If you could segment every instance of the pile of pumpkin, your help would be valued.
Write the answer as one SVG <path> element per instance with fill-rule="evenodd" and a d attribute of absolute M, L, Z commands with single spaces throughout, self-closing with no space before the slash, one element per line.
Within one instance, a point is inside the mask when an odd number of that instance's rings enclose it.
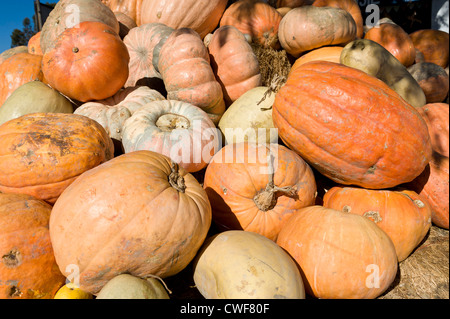
<path fill-rule="evenodd" d="M 145 0 L 60 0 L 44 25 L 26 46 L 4 51 L 0 58 L 0 298 L 171 298 L 165 281 L 191 266 L 196 288 L 204 298 L 379 298 L 393 282 L 400 263 L 410 256 L 432 227 L 449 228 L 448 33 L 427 29 L 408 34 L 390 19 L 374 26 L 365 26 L 356 0 L 280 0 L 276 1 L 178 0 L 165 1 Z M 262 86 L 260 65 L 251 45 L 268 50 L 285 51 L 293 64 L 287 77 L 274 77 L 272 85 Z"/>

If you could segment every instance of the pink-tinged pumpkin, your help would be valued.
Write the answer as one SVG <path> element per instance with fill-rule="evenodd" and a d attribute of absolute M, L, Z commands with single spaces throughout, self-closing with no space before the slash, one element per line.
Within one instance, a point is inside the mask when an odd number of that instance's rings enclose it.
<path fill-rule="evenodd" d="M 192 29 L 198 33 L 202 39 L 209 33 L 211 33 L 217 26 L 227 5 L 228 0 L 143 0 L 141 8 L 141 18 L 137 25 L 157 22 L 164 24 L 174 29 L 187 28 Z"/>
<path fill-rule="evenodd" d="M 311 206 L 302 209 L 293 215 L 281 230 L 276 243 L 287 251 L 297 263 L 301 272 L 306 291 L 309 295 L 323 299 L 374 299 L 383 293 L 394 281 L 398 268 L 397 257 L 394 244 L 387 234 L 373 222 L 367 218 L 320 206 Z"/>
<path fill-rule="evenodd" d="M 206 113 L 199 108 L 186 102 L 174 100 L 159 100 L 147 104 L 139 109 L 129 118 L 123 124 L 122 142 L 125 153 L 128 153 L 140 150 L 148 150 L 162 154 L 170 158 L 188 172 L 196 172 L 206 167 L 212 157 L 218 150 L 221 145 L 217 129 Z"/>
<path fill-rule="evenodd" d="M 125 273 L 142 278 L 153 276 L 164 278 L 175 275 L 184 269 L 192 260 L 205 239 L 211 224 L 211 207 L 205 192 L 197 180 L 183 169 L 172 163 L 169 158 L 151 151 L 137 151 L 119 156 L 81 175 L 63 193 L 53 207 L 50 219 L 50 235 L 56 260 L 62 272 L 67 275 L 69 265 L 78 265 L 80 289 L 96 295 L 106 283 L 117 275 Z"/>
<path fill-rule="evenodd" d="M 123 40 L 125 36 L 129 33 L 129 31 L 137 26 L 136 22 L 130 17 L 124 13 L 120 12 L 114 12 L 115 15 L 120 27 L 119 34 L 120 38 Z"/>
<path fill-rule="evenodd" d="M 212 159 L 205 172 L 204 185 L 212 206 L 213 216 L 213 221 L 219 230 L 243 230 L 258 233 L 270 239 L 275 241 L 280 230 L 290 217 L 301 208 L 314 205 L 316 193 L 316 185 L 314 175 L 308 164 L 294 152 L 281 145 L 275 144 L 262 144 L 244 142 L 240 143 L 229 144 L 222 148 Z"/>
<path fill-rule="evenodd" d="M 9 193 L 27 194 L 53 204 L 65 188 L 69 185 L 83 172 L 111 159 L 114 153 L 113 143 L 102 126 L 96 122 L 84 116 L 70 113 L 30 113 L 4 123 L 0 127 L 0 187 L 0 192 Z"/>
<path fill-rule="evenodd" d="M 162 79 L 161 75 L 156 68 L 158 64 L 159 55 L 159 51 L 169 35 L 173 32 L 173 29 L 161 23 L 148 23 L 132 29 L 123 40 L 128 50 L 130 56 L 129 67 L 129 75 L 124 87 L 130 87 L 141 84 L 141 82 L 150 81 L 154 81 L 154 79 Z"/>
<path fill-rule="evenodd" d="M 212 36 L 208 46 L 207 45 L 210 56 L 211 66 L 218 81 L 222 87 L 226 104 L 229 105 L 236 100 L 243 94 L 251 89 L 261 85 L 261 77 L 258 60 L 250 45 L 241 31 L 232 26 L 224 26 L 217 29 Z"/>
<path fill-rule="evenodd" d="M 420 114 L 382 81 L 360 70 L 336 63 L 325 61 L 313 61 L 302 65 L 290 73 L 285 84 L 277 93 L 273 107 L 272 119 L 280 137 L 288 147 L 295 151 L 322 174 L 336 182 L 346 185 L 356 185 L 366 188 L 379 189 L 393 187 L 412 180 L 420 174 L 431 159 L 432 147 L 427 125 Z"/>
<path fill-rule="evenodd" d="M 188 28 L 183 28 L 173 31 L 162 46 L 159 53 L 158 70 L 162 76 L 163 81 L 167 92 L 167 99 L 183 101 L 194 105 L 200 108 L 209 114 L 214 124 L 218 123 L 225 110 L 225 105 L 222 88 L 220 84 L 216 79 L 210 63 L 210 59 L 208 50 L 197 32 Z"/>
<path fill-rule="evenodd" d="M 335 45 L 344 45 L 356 39 L 356 24 L 349 12 L 339 8 L 328 7 L 302 6 L 290 10 L 282 19 L 279 25 L 278 36 L 281 46 L 287 52 L 293 56 L 298 58 L 301 54 L 321 47 Z"/>
<path fill-rule="evenodd" d="M 119 12 L 124 14 L 128 16 L 135 21 L 137 25 L 140 25 L 140 19 L 142 0 L 101 0 L 101 2 L 111 9 L 114 13 Z"/>
<path fill-rule="evenodd" d="M 128 65 L 130 57 L 126 46 L 116 32 L 109 26 L 100 22 L 82 22 L 75 28 L 68 28 L 58 36 L 53 47 L 49 48 L 45 53 L 42 59 L 42 70 L 47 81 L 54 88 L 70 98 L 82 102 L 105 99 L 113 95 L 123 87 L 128 77 Z"/>
<path fill-rule="evenodd" d="M 273 7 L 266 3 L 261 1 L 245 0 L 240 0 L 231 4 L 225 11 L 220 21 L 220 26 L 231 25 L 235 27 L 243 33 L 251 36 L 253 42 L 258 43 L 264 47 L 270 47 L 276 49 L 280 47 L 278 39 L 278 27 L 283 16 Z"/>
<path fill-rule="evenodd" d="M 429 103 L 417 109 L 418 111 L 424 119 L 427 125 L 430 134 L 433 151 L 440 153 L 440 154 L 449 157 L 449 104 L 445 103 Z"/>
<path fill-rule="evenodd" d="M 29 195 L 0 193 L 0 299 L 52 299 L 60 287 L 64 285 L 65 280 L 56 263 L 51 243 L 48 226 L 52 207 L 48 204 Z"/>
<path fill-rule="evenodd" d="M 431 222 L 432 210 L 430 205 L 424 198 L 413 191 L 405 190 L 373 190 L 351 187 L 343 187 L 335 186 L 325 193 L 323 206 L 341 211 L 345 213 L 355 214 L 366 217 L 373 221 L 378 226 L 392 239 L 395 247 L 399 262 L 405 260 L 420 243 L 428 232 L 431 226 Z"/>

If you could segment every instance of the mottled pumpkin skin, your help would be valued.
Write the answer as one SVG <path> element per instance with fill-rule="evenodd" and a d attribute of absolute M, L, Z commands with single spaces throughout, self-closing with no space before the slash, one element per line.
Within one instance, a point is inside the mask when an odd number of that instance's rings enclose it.
<path fill-rule="evenodd" d="M 414 46 L 423 56 L 424 62 L 429 62 L 434 63 L 442 67 L 442 68 L 446 68 L 449 64 L 449 33 L 440 30 L 428 29 L 424 29 L 422 30 L 418 30 L 410 34 L 410 36 L 414 44 Z"/>
<path fill-rule="evenodd" d="M 174 29 L 187 28 L 192 29 L 198 33 L 202 39 L 216 28 L 223 14 L 228 2 L 227 0 L 168 0 L 164 1 L 158 0 L 143 0 L 141 8 L 141 18 L 137 25 L 157 22 L 162 23 Z"/>
<path fill-rule="evenodd" d="M 413 191 L 405 190 L 373 190 L 351 187 L 343 187 L 335 186 L 325 193 L 323 206 L 341 211 L 345 213 L 355 214 L 369 218 L 377 224 L 377 226 L 387 233 L 394 243 L 399 262 L 404 261 L 420 243 L 428 232 L 431 226 L 431 220 L 432 210 L 430 205 L 424 198 Z"/>
<path fill-rule="evenodd" d="M 112 158 L 114 152 L 113 143 L 102 126 L 93 120 L 83 116 L 69 113 L 31 113 L 9 121 L 0 126 L 0 182 L 0 192 L 28 194 L 50 203 L 54 203 L 63 190 L 83 172 L 96 166 Z"/>
<path fill-rule="evenodd" d="M 54 205 L 50 219 L 50 234 L 57 263 L 64 274 L 68 265 L 74 264 L 78 266 L 80 271 L 80 289 L 96 295 L 106 283 L 119 274 L 126 273 L 142 278 L 153 275 L 163 278 L 177 274 L 190 263 L 205 239 L 211 223 L 211 207 L 205 192 L 196 179 L 181 168 L 177 170 L 176 184 L 185 184 L 184 193 L 173 187 L 169 180 L 172 172 L 170 159 L 160 154 L 149 151 L 138 151 L 119 156 L 97 167 L 86 172 L 67 188 Z"/>
<path fill-rule="evenodd" d="M 18 53 L 28 53 L 28 47 L 26 46 L 16 46 L 18 47 L 11 48 L 6 50 L 1 53 L 0 54 L 0 64 L 1 64 L 7 59 L 13 55 L 17 54 Z"/>
<path fill-rule="evenodd" d="M 426 97 L 426 103 L 439 103 L 444 101 L 448 95 L 449 91 L 449 76 L 444 68 L 434 63 L 428 62 L 420 62 L 414 64 L 408 68 L 408 70 L 412 76 L 417 82 L 422 89 Z"/>
<path fill-rule="evenodd" d="M 79 23 L 90 21 L 104 23 L 113 29 L 115 33 L 119 34 L 120 27 L 116 17 L 111 9 L 98 0 L 59 0 L 54 8 L 50 13 L 43 26 L 41 32 L 41 36 L 40 43 L 42 52 L 45 54 L 48 50 L 54 46 L 59 35 L 67 29 L 73 27 Z"/>
<path fill-rule="evenodd" d="M 336 182 L 346 185 L 350 184 L 377 189 L 392 187 L 412 180 L 421 173 L 430 160 L 432 151 L 429 133 L 425 122 L 418 112 L 382 81 L 359 70 L 336 63 L 324 61 L 312 61 L 301 66 L 290 73 L 286 83 L 276 95 L 273 110 L 273 120 L 282 140 L 322 174 Z"/>
<path fill-rule="evenodd" d="M 411 66 L 415 61 L 416 56 L 416 52 L 413 41 L 408 34 L 404 30 L 401 26 L 391 23 L 384 23 L 380 25 L 372 28 L 364 35 L 364 38 L 374 41 L 378 43 L 384 47 L 396 58 L 406 67 Z"/>
<path fill-rule="evenodd" d="M 55 260 L 50 238 L 48 226 L 52 207 L 48 204 L 31 196 L 22 194 L 6 194 L 0 192 L 0 299 L 52 299 L 59 288 L 64 285 L 65 279 L 58 267 Z"/>
<path fill-rule="evenodd" d="M 128 77 L 129 72 L 128 65 L 130 57 L 126 46 L 116 32 L 110 27 L 100 22 L 82 22 L 75 28 L 69 28 L 59 35 L 53 48 L 47 50 L 42 59 L 42 70 L 46 79 L 51 86 L 70 98 L 83 102 L 105 99 L 113 95 L 122 88 Z"/>
<path fill-rule="evenodd" d="M 13 54 L 2 63 L 0 65 L 0 108 L 6 100 L 17 88 L 26 83 L 36 80 L 45 82 L 44 75 L 41 68 L 42 56 L 40 55 L 36 55 L 25 52 L 22 52 Z"/>
<path fill-rule="evenodd" d="M 243 142 L 243 143 L 230 144 L 221 149 L 212 159 L 205 172 L 204 187 L 210 200 L 213 210 L 213 222 L 222 230 L 243 230 L 258 233 L 270 239 L 275 241 L 281 228 L 293 214 L 303 207 L 314 205 L 316 193 L 316 185 L 314 175 L 308 164 L 294 152 L 281 145 L 271 144 L 267 145 Z M 257 198 L 258 194 L 265 191 L 268 185 L 271 171 L 268 157 L 270 153 L 274 156 L 273 179 L 274 185 L 281 188 L 290 187 L 294 188 L 295 196 L 288 196 L 280 192 L 275 193 L 275 202 L 270 205 Z"/>

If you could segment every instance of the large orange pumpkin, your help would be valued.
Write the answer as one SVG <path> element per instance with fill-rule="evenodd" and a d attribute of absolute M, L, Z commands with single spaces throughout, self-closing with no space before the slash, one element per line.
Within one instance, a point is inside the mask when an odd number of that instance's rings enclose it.
<path fill-rule="evenodd" d="M 225 110 L 222 87 L 216 79 L 210 63 L 210 59 L 208 51 L 198 33 L 191 29 L 187 28 L 183 28 L 173 31 L 162 46 L 159 53 L 158 70 L 162 76 L 167 92 L 167 99 L 183 101 L 194 105 L 200 108 L 209 114 L 214 123 L 217 124 Z"/>
<path fill-rule="evenodd" d="M 240 0 L 231 4 L 225 11 L 220 21 L 220 26 L 231 25 L 235 27 L 243 33 L 251 36 L 253 42 L 261 44 L 264 47 L 271 47 L 276 49 L 280 47 L 278 40 L 278 27 L 282 18 L 281 14 L 273 7 L 266 3 L 261 1 L 247 0 Z"/>
<path fill-rule="evenodd" d="M 411 66 L 415 61 L 416 56 L 416 52 L 413 41 L 408 34 L 404 30 L 401 26 L 391 23 L 384 23 L 372 28 L 364 35 L 364 38 L 377 42 L 385 48 L 406 67 Z"/>
<path fill-rule="evenodd" d="M 64 285 L 65 280 L 56 263 L 50 239 L 48 227 L 52 206 L 29 195 L 17 194 L 6 194 L 0 192 L 0 299 L 52 299 L 59 288 Z"/>
<path fill-rule="evenodd" d="M 267 145 L 243 142 L 235 144 L 228 144 L 213 157 L 205 172 L 204 185 L 212 206 L 214 223 L 222 230 L 244 230 L 258 233 L 272 240 L 276 240 L 279 231 L 291 216 L 301 208 L 314 205 L 316 193 L 316 185 L 314 175 L 308 164 L 294 152 L 283 146 L 276 144 Z"/>
<path fill-rule="evenodd" d="M 382 294 L 394 281 L 398 268 L 397 256 L 393 242 L 385 232 L 369 219 L 355 214 L 344 213 L 340 211 L 320 206 L 310 206 L 302 209 L 293 215 L 281 230 L 276 243 L 286 250 L 298 263 L 305 287 L 306 292 L 315 297 L 325 299 L 373 299 Z"/>
<path fill-rule="evenodd" d="M 420 174 L 431 159 L 431 144 L 427 126 L 418 112 L 382 81 L 359 70 L 336 63 L 325 61 L 314 61 L 302 65 L 289 74 L 286 84 L 277 93 L 273 107 L 273 121 L 282 140 L 322 174 L 336 182 L 347 185 L 351 184 L 369 188 L 389 188 L 412 180 Z"/>
<path fill-rule="evenodd" d="M 151 151 L 137 151 L 119 156 L 81 175 L 61 195 L 53 207 L 50 219 L 50 235 L 56 260 L 61 270 L 65 275 L 67 265 L 78 265 L 80 288 L 85 291 L 96 295 L 109 280 L 122 273 L 127 273 L 142 278 L 149 276 L 169 277 L 183 270 L 192 260 L 205 239 L 211 223 L 211 207 L 205 191 L 193 176 L 172 163 L 169 158 Z"/>
<path fill-rule="evenodd" d="M 9 121 L 0 126 L 0 188 L 0 192 L 11 193 L 22 193 L 30 195 L 53 204 L 63 190 L 83 172 L 111 159 L 114 153 L 113 143 L 102 126 L 95 121 L 83 116 L 70 113 L 31 113 Z"/>
<path fill-rule="evenodd" d="M 431 226 L 431 218 L 432 212 L 430 204 L 421 196 L 414 191 L 404 190 L 373 190 L 351 187 L 343 187 L 335 186 L 325 193 L 323 206 L 341 211 L 345 213 L 355 214 L 369 218 L 377 224 L 381 229 L 387 233 L 394 243 L 399 263 L 407 258 L 423 239 L 428 232 Z"/>
<path fill-rule="evenodd" d="M 112 96 L 123 87 L 128 77 L 129 54 L 126 46 L 115 31 L 110 27 L 100 22 L 82 22 L 75 28 L 67 29 L 59 35 L 54 46 L 45 53 L 42 60 L 42 71 L 49 84 L 54 88 L 70 98 L 83 102 L 94 100 L 101 100 Z"/>
<path fill-rule="evenodd" d="M 164 24 L 174 29 L 187 28 L 192 29 L 198 33 L 202 39 L 209 33 L 213 31 L 217 26 L 227 5 L 228 0 L 142 0 L 140 20 L 137 25 L 157 22 Z"/>
<path fill-rule="evenodd" d="M 225 101 L 229 105 L 240 97 L 244 93 L 251 89 L 261 85 L 261 77 L 258 60 L 250 45 L 241 31 L 232 26 L 224 26 L 217 29 L 212 36 L 207 47 L 211 58 L 211 65 L 215 75 L 222 87 Z"/>
<path fill-rule="evenodd" d="M 22 52 L 13 54 L 0 64 L 0 108 L 6 100 L 17 88 L 26 83 L 36 80 L 45 82 L 44 75 L 41 68 L 42 56 L 40 55 L 36 55 L 25 52 Z"/>
<path fill-rule="evenodd" d="M 424 60 L 423 62 L 429 62 L 434 63 L 442 67 L 442 68 L 446 68 L 449 64 L 449 33 L 444 31 L 432 29 L 423 29 L 412 32 L 409 37 L 412 39 L 414 46 L 423 56 Z"/>
<path fill-rule="evenodd" d="M 430 103 L 416 109 L 419 110 L 418 111 L 424 119 L 427 125 L 430 134 L 433 151 L 437 152 L 445 156 L 449 157 L 449 104 L 445 103 Z"/>

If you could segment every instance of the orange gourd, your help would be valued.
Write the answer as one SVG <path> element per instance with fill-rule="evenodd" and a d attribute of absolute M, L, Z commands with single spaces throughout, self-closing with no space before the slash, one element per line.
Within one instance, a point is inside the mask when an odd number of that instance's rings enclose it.
<path fill-rule="evenodd" d="M 299 66 L 311 61 L 327 61 L 336 63 L 340 63 L 340 57 L 343 47 L 339 46 L 327 46 L 318 48 L 308 52 L 296 59 L 294 63 L 291 68 L 290 73 Z"/>
<path fill-rule="evenodd" d="M 431 29 L 422 29 L 410 33 L 410 38 L 412 39 L 414 46 L 423 56 L 424 60 L 419 62 L 427 62 L 434 63 L 442 67 L 442 68 L 446 68 L 449 64 L 449 33 L 444 31 Z"/>
<path fill-rule="evenodd" d="M 31 37 L 28 43 L 28 53 L 33 54 L 39 55 L 43 55 L 43 53 L 40 44 L 40 39 L 41 33 L 40 31 Z"/>
<path fill-rule="evenodd" d="M 433 151 L 437 152 L 445 156 L 449 157 L 449 105 L 446 103 L 430 103 L 416 109 L 421 115 L 425 121 L 427 125 L 430 134 Z"/>

